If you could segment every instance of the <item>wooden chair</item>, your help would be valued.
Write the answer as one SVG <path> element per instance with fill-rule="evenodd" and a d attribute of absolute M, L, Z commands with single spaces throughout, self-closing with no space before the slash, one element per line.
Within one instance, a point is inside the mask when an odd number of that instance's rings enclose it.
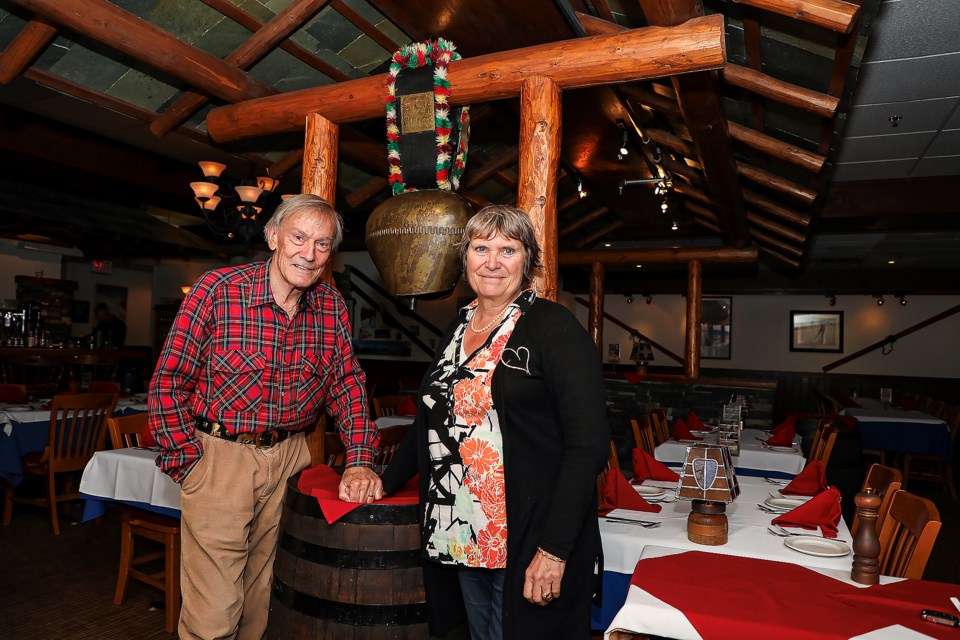
<path fill-rule="evenodd" d="M 75 392 L 95 392 L 92 385 L 96 383 L 116 383 L 116 391 L 118 394 L 120 390 L 117 378 L 120 361 L 118 357 L 93 354 L 68 356 L 65 360 L 69 377 L 68 387 Z"/>
<path fill-rule="evenodd" d="M 412 425 L 409 424 L 405 425 L 397 425 L 380 431 L 380 449 L 375 459 L 375 465 L 385 465 L 389 464 L 404 438 Z"/>
<path fill-rule="evenodd" d="M 820 462 L 824 470 L 826 470 L 840 429 L 828 420 L 823 420 L 818 426 L 814 435 L 807 461 L 807 465 L 816 460 Z"/>
<path fill-rule="evenodd" d="M 955 502 L 958 498 L 957 490 L 952 463 L 947 463 L 941 455 L 905 453 L 904 458 L 903 485 L 905 490 L 912 481 L 925 481 L 943 485 Z M 952 406 L 947 412 L 947 424 L 950 432 L 951 450 L 955 449 L 957 434 L 960 429 L 960 406 Z"/>
<path fill-rule="evenodd" d="M 33 498 L 17 496 L 12 486 L 7 485 L 4 512 L 4 525 L 9 524 L 12 514 L 12 504 L 16 502 L 49 508 L 54 534 L 59 535 L 60 531 L 57 503 L 79 499 L 79 494 L 72 476 L 83 470 L 95 451 L 104 449 L 107 431 L 106 420 L 113 412 L 117 399 L 117 394 L 83 394 L 56 396 L 52 399 L 48 446 L 41 452 L 29 454 L 22 459 L 23 474 L 46 478 L 47 490 L 45 497 Z M 56 480 L 59 474 L 66 474 L 63 490 L 58 493 Z"/>
<path fill-rule="evenodd" d="M 642 415 L 637 418 L 631 419 L 631 424 L 635 438 L 636 446 L 651 455 L 654 455 L 655 443 L 655 438 L 650 416 Z"/>
<path fill-rule="evenodd" d="M 392 416 L 396 415 L 397 411 L 403 403 L 405 397 L 396 395 L 374 397 L 371 401 L 374 415 L 374 419 L 386 416 Z"/>
<path fill-rule="evenodd" d="M 661 408 L 652 410 L 650 415 L 653 425 L 655 436 L 655 444 L 658 445 L 663 443 L 671 438 L 665 410 Z"/>
<path fill-rule="evenodd" d="M 124 505 L 121 509 L 121 545 L 120 564 L 114 602 L 117 606 L 124 603 L 129 579 L 135 579 L 163 591 L 165 606 L 165 628 L 168 633 L 173 633 L 178 625 L 180 605 L 180 554 L 181 532 L 179 519 Z M 148 413 L 141 413 L 107 419 L 115 449 L 138 445 L 140 432 L 148 423 Z M 136 555 L 136 541 L 138 537 L 162 544 L 162 549 Z M 163 558 L 163 570 L 149 572 L 139 567 Z"/>
<path fill-rule="evenodd" d="M 12 354 L 4 357 L 0 363 L 0 381 L 9 384 L 24 385 L 28 396 L 32 397 L 46 395 L 51 396 L 61 388 L 65 372 L 66 366 L 62 357 L 51 355 L 21 354 Z"/>
<path fill-rule="evenodd" d="M 869 469 L 860 492 L 876 493 L 882 498 L 875 527 L 879 535 L 892 501 L 893 495 L 900 489 L 902 477 L 900 471 L 894 468 L 874 463 Z M 851 535 L 855 535 L 859 525 L 859 519 L 855 512 L 851 528 Z"/>
<path fill-rule="evenodd" d="M 901 489 L 894 494 L 890 507 L 879 535 L 880 546 L 879 569 L 881 575 L 913 579 L 921 579 L 931 552 L 941 527 L 939 512 L 931 501 Z"/>

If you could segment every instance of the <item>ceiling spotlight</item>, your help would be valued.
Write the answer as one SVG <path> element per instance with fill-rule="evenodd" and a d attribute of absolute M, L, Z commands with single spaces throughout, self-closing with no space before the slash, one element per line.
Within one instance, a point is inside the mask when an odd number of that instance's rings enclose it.
<path fill-rule="evenodd" d="M 673 231 L 677 231 L 679 227 L 677 219 L 672 221 L 671 230 Z"/>
<path fill-rule="evenodd" d="M 629 151 L 627 147 L 628 139 L 628 134 L 626 130 L 624 130 L 623 133 L 621 146 L 619 152 L 622 160 L 622 156 L 625 156 L 629 154 Z"/>
<path fill-rule="evenodd" d="M 874 296 L 877 298 L 876 303 L 879 306 L 883 306 L 884 302 L 885 302 L 883 297 L 882 295 L 881 295 Z"/>
<path fill-rule="evenodd" d="M 893 115 L 887 118 L 887 119 L 891 124 L 894 128 L 898 127 L 899 123 L 902 119 L 902 115 Z"/>
<path fill-rule="evenodd" d="M 837 300 L 836 296 L 834 295 L 829 295 L 828 298 L 828 303 L 830 307 L 836 306 Z"/>
<path fill-rule="evenodd" d="M 892 259 L 889 259 L 887 262 L 888 265 L 892 265 L 896 263 L 896 260 Z"/>
<path fill-rule="evenodd" d="M 669 204 L 668 200 L 665 196 L 660 206 L 661 210 L 665 213 L 667 212 L 669 208 Z"/>
<path fill-rule="evenodd" d="M 901 306 L 906 306 L 908 302 L 905 296 L 903 295 L 902 294 L 899 298 L 899 302 Z"/>
<path fill-rule="evenodd" d="M 626 301 L 628 304 L 632 304 L 634 300 L 633 295 L 628 293 L 625 297 L 626 297 Z"/>
<path fill-rule="evenodd" d="M 642 268 L 643 265 L 641 264 L 636 264 L 636 268 Z"/>
<path fill-rule="evenodd" d="M 653 295 L 647 295 L 645 299 L 646 304 L 652 304 Z"/>

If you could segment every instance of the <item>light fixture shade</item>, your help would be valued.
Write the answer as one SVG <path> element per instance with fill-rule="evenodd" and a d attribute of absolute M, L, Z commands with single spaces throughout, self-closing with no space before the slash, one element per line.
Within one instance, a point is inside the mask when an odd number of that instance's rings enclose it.
<path fill-rule="evenodd" d="M 194 193 L 196 198 L 201 201 L 212 198 L 216 193 L 218 188 L 217 185 L 211 182 L 191 182 L 190 186 Z"/>
<path fill-rule="evenodd" d="M 185 285 L 180 287 L 180 289 L 183 295 L 185 295 L 189 293 L 191 289 L 191 285 Z"/>
<path fill-rule="evenodd" d="M 201 208 L 208 211 L 215 211 L 221 200 L 221 196 L 214 196 L 202 201 L 198 198 L 196 199 Z"/>
<path fill-rule="evenodd" d="M 205 177 L 209 180 L 213 180 L 219 177 L 226 168 L 226 165 L 221 163 L 210 161 L 199 161 L 198 163 Z"/>
<path fill-rule="evenodd" d="M 740 491 L 729 450 L 725 446 L 709 444 L 696 444 L 687 448 L 686 458 L 680 475 L 681 479 L 677 486 L 676 498 L 686 500 L 699 500 L 726 504 L 735 500 L 739 496 Z"/>
<path fill-rule="evenodd" d="M 247 203 L 253 203 L 257 201 L 263 191 L 260 187 L 246 185 L 248 186 L 237 186 L 235 188 L 241 200 Z"/>
<path fill-rule="evenodd" d="M 269 192 L 273 192 L 279 183 L 279 180 L 269 177 L 265 176 L 257 177 L 257 183 L 260 188 L 265 191 Z"/>

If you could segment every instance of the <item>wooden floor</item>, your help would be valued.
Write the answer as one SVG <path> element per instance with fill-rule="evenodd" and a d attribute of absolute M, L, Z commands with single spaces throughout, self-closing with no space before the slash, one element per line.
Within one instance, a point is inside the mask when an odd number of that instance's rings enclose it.
<path fill-rule="evenodd" d="M 150 607 L 152 602 L 161 603 L 161 592 L 134 581 L 129 585 L 127 602 L 120 607 L 113 604 L 119 549 L 119 521 L 116 510 L 107 513 L 102 524 L 72 524 L 67 520 L 61 520 L 62 535 L 53 536 L 46 511 L 16 504 L 12 524 L 0 529 L 0 637 L 10 640 L 169 640 L 175 636 L 163 631 L 163 610 Z M 919 484 L 911 490 L 936 501 L 944 525 L 924 575 L 926 579 L 960 584 L 960 505 L 943 493 L 926 492 Z M 467 635 L 460 629 L 445 640 L 460 640 Z M 72 508 L 74 514 L 79 515 L 78 509 Z"/>

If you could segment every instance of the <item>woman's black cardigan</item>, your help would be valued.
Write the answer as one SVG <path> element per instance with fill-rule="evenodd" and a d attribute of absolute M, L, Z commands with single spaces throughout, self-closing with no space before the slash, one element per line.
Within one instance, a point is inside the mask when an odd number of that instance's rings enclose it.
<path fill-rule="evenodd" d="M 508 535 L 506 576 L 503 597 L 503 623 L 505 640 L 536 638 L 589 638 L 590 601 L 599 583 L 594 574 L 602 566 L 596 495 L 596 477 L 607 461 L 610 441 L 601 365 L 596 346 L 574 316 L 564 306 L 539 298 L 518 321 L 492 378 L 492 394 L 503 438 Z M 423 568 L 432 633 L 440 636 L 463 619 L 463 604 L 454 567 L 426 561 Z M 420 475 L 420 519 L 422 523 L 429 462 L 423 406 L 419 403 L 418 417 L 383 477 L 385 491 L 392 494 L 419 471 Z M 542 608 L 523 600 L 524 573 L 538 547 L 567 560 L 559 599 Z M 439 343 L 444 349 L 461 320 L 452 323 Z"/>

